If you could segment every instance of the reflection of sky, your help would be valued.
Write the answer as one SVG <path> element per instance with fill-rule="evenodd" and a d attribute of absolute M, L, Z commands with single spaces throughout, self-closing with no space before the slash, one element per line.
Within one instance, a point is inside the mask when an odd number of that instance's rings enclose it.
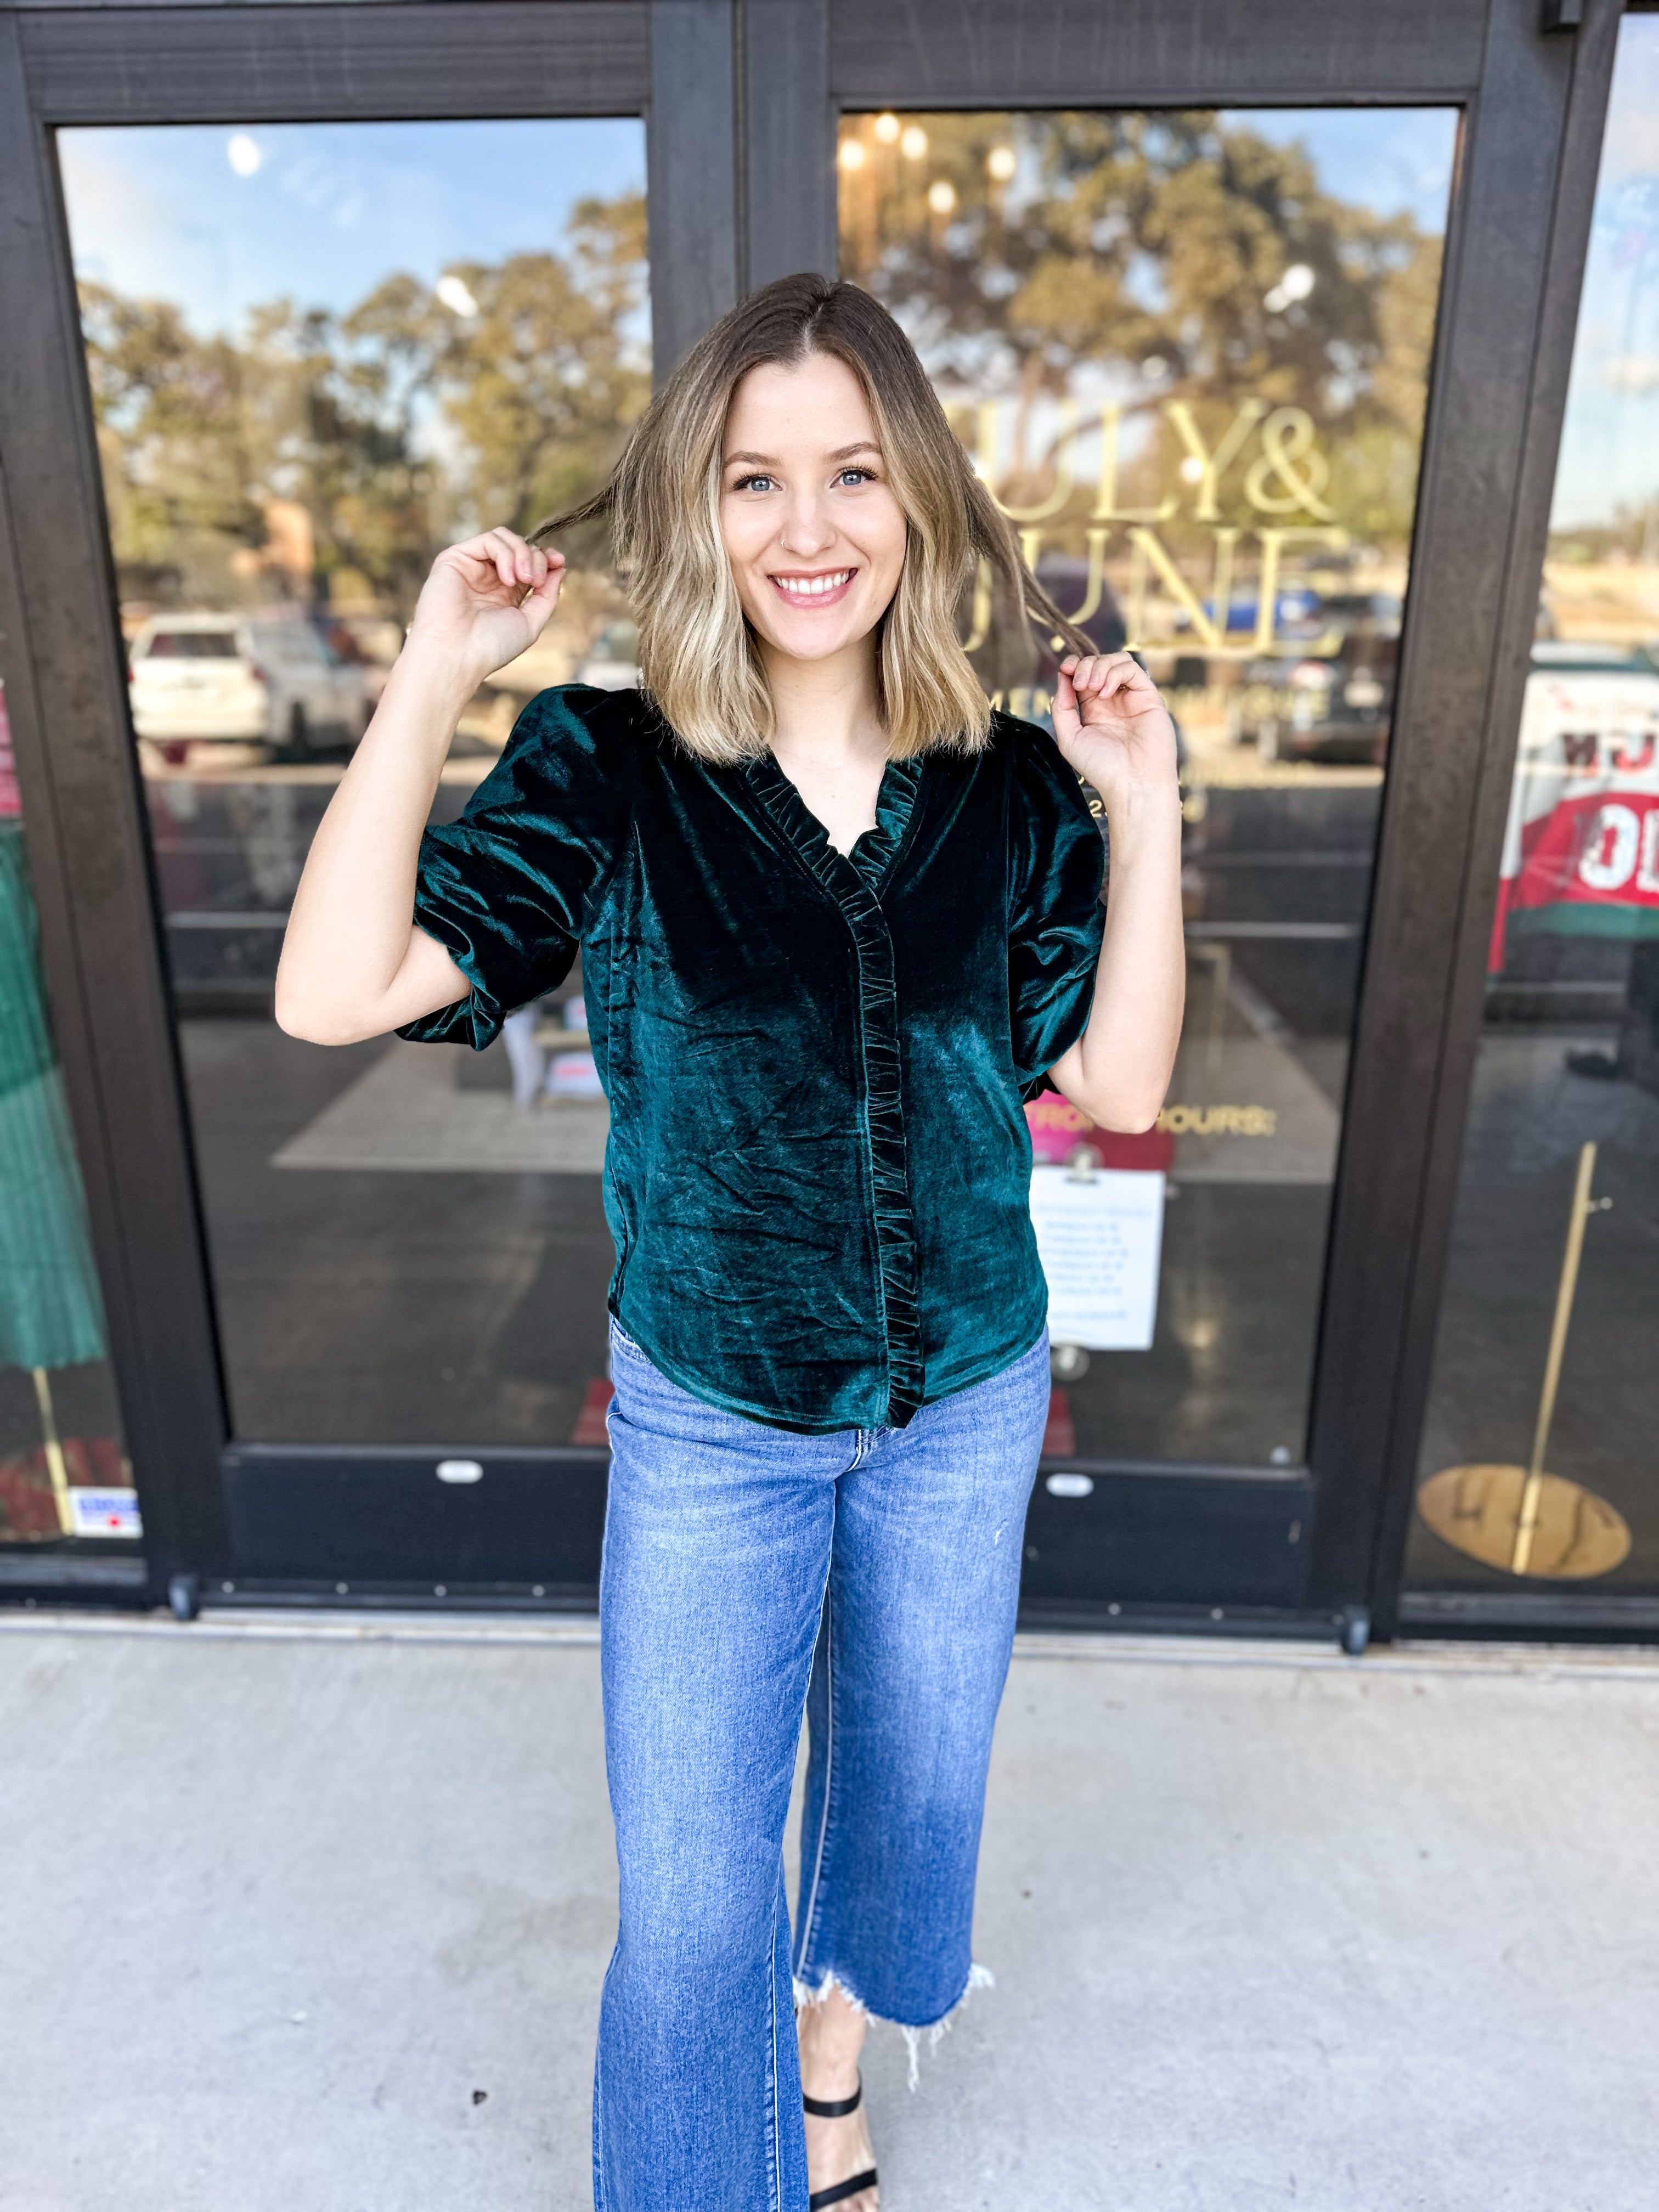
<path fill-rule="evenodd" d="M 1632 15 L 1623 19 L 1598 185 L 1554 498 L 1553 527 L 1610 521 L 1618 507 L 1636 508 L 1659 500 L 1659 15 Z"/>
<path fill-rule="evenodd" d="M 1327 194 L 1381 216 L 1409 214 L 1425 233 L 1438 236 L 1444 229 L 1459 112 L 1450 108 L 1348 108 L 1225 110 L 1219 119 L 1229 128 L 1247 128 L 1277 146 L 1298 142 L 1312 161 L 1320 186 Z"/>
<path fill-rule="evenodd" d="M 58 144 L 77 273 L 131 296 L 175 301 L 198 333 L 236 331 L 249 307 L 286 295 L 301 307 L 347 310 L 394 271 L 431 283 L 456 261 L 494 262 L 515 252 L 556 248 L 576 199 L 644 190 L 644 123 L 629 118 L 151 126 L 63 130 Z"/>

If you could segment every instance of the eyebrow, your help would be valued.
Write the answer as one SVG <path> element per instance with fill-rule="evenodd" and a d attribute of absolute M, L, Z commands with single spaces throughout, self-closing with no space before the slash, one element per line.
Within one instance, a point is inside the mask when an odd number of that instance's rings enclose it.
<path fill-rule="evenodd" d="M 843 461 L 860 453 L 869 452 L 880 457 L 880 448 L 874 441 L 860 441 L 831 452 L 825 457 L 831 461 Z M 766 466 L 777 466 L 776 457 L 750 452 L 736 452 L 725 456 L 725 465 L 741 464 Z"/>

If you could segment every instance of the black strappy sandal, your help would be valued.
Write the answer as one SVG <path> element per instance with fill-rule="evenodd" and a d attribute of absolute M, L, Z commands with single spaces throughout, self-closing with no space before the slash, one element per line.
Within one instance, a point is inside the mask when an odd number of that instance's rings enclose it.
<path fill-rule="evenodd" d="M 832 2186 L 813 2193 L 809 2199 L 809 2212 L 820 2212 L 878 2185 L 878 2169 L 872 2167 Z M 863 2092 L 860 2075 L 858 2088 L 851 2097 L 838 2100 L 816 2100 L 803 2094 L 803 2105 L 805 2112 L 819 2118 L 843 2118 L 854 2112 L 861 2103 Z"/>

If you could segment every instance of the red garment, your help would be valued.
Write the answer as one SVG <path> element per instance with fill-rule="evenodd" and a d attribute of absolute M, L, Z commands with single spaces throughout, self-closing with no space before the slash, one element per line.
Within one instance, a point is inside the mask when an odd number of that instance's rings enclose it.
<path fill-rule="evenodd" d="M 5 701 L 3 683 L 0 681 L 0 817 L 21 816 L 21 792 L 16 778 Z"/>

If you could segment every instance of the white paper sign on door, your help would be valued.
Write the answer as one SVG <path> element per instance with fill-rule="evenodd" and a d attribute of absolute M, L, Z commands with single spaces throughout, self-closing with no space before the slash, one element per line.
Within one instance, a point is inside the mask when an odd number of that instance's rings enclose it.
<path fill-rule="evenodd" d="M 1037 1165 L 1032 1170 L 1030 1204 L 1038 1249 L 1049 1289 L 1048 1328 L 1051 1340 L 1093 1349 L 1147 1350 L 1153 1341 L 1166 1179 L 1162 1172 L 1103 1170 L 1081 1180 L 1065 1167 Z"/>

